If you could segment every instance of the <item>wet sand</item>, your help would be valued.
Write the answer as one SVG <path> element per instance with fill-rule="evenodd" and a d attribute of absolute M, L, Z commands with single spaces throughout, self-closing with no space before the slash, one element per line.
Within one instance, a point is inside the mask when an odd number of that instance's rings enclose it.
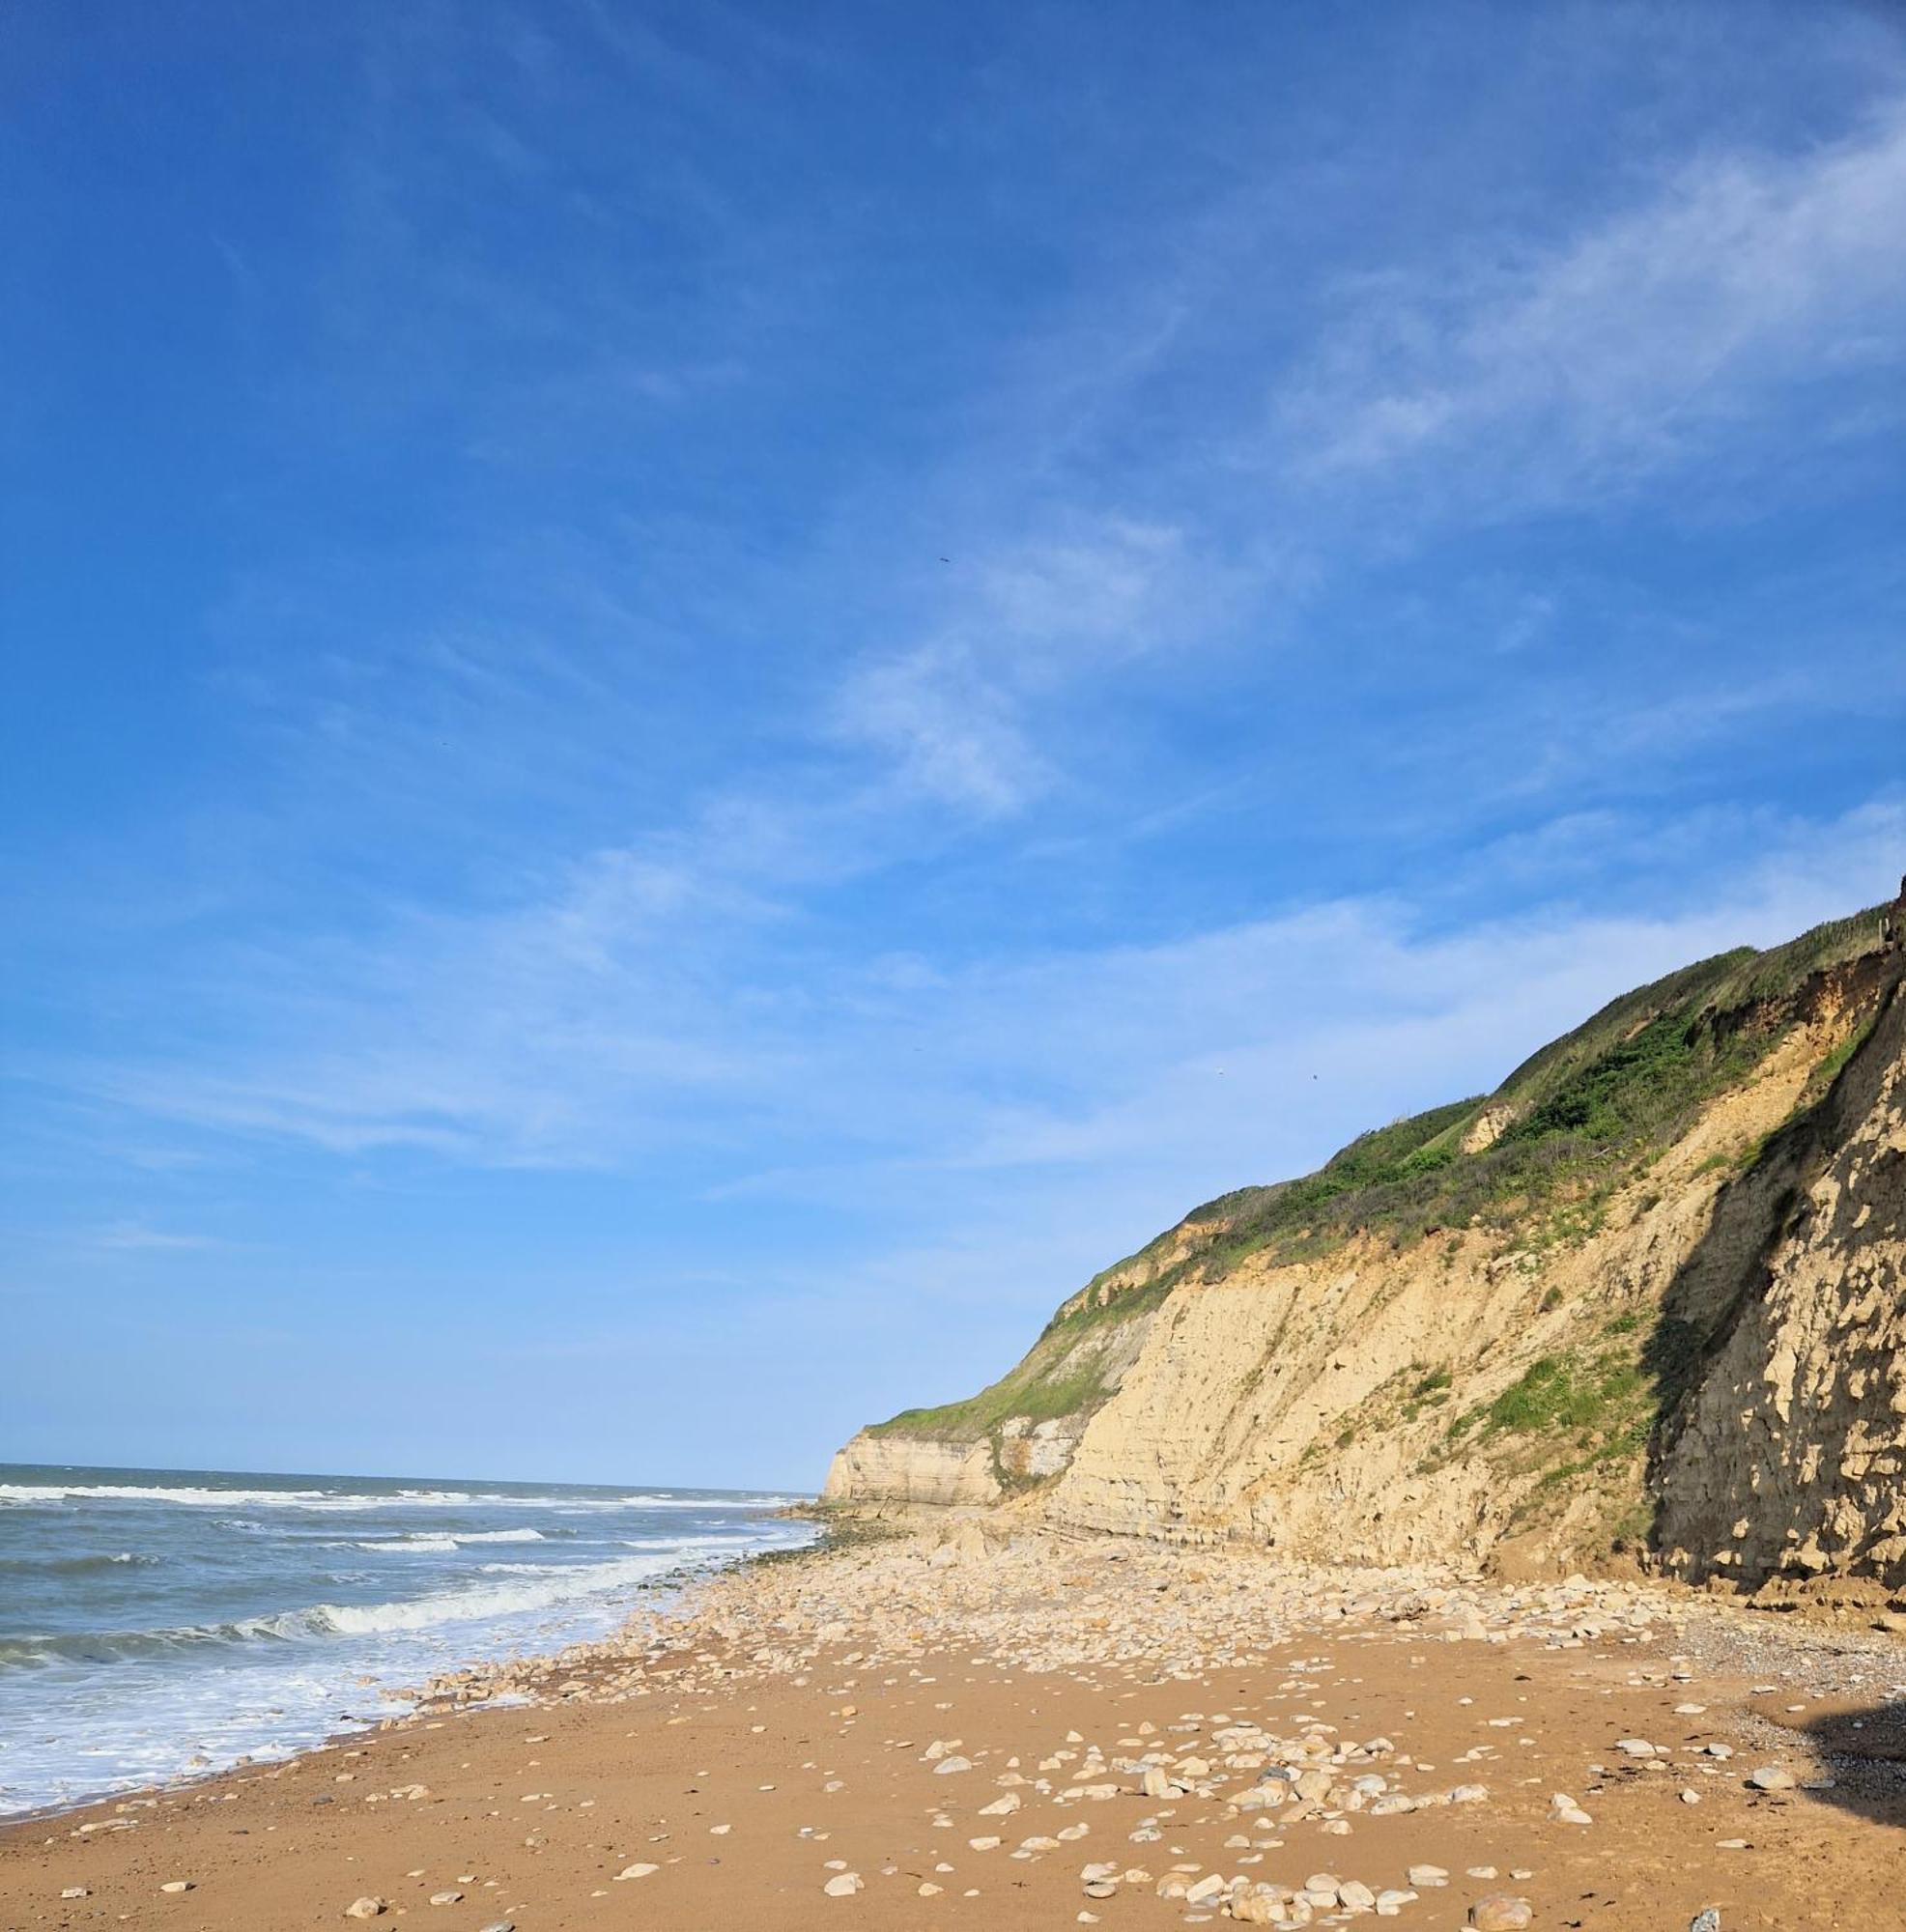
<path fill-rule="evenodd" d="M 1503 1590 L 1426 1572 L 1305 1572 L 1253 1555 L 1025 1537 L 1000 1548 L 974 1528 L 753 1567 L 704 1585 L 681 1613 L 644 1616 L 622 1639 L 537 1666 L 446 1683 L 416 1716 L 290 1761 L 13 1825 L 0 1833 L 0 1926 L 258 1928 L 351 1924 L 346 1908 L 456 1928 L 987 1928 L 1376 1921 L 1443 1929 L 1526 1908 L 1534 1927 L 1682 1928 L 1710 1907 L 1723 1927 L 1906 1927 L 1906 1644 L 1876 1633 L 1828 1633 L 1676 1593 L 1583 1581 Z M 542 1702 L 458 1709 L 499 1687 Z"/>

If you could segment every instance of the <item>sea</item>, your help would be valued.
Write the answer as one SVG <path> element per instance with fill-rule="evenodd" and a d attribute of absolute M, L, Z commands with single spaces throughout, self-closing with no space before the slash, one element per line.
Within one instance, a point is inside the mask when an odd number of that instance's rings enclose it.
<path fill-rule="evenodd" d="M 753 1553 L 811 1541 L 811 1525 L 777 1514 L 794 1496 L 712 1490 L 0 1464 L 0 1816 L 35 1810 L 253 1760 L 275 1758 L 408 1710 L 398 1690 L 463 1663 L 541 1653 L 612 1633 L 637 1606 L 663 1601 L 687 1581 Z"/>

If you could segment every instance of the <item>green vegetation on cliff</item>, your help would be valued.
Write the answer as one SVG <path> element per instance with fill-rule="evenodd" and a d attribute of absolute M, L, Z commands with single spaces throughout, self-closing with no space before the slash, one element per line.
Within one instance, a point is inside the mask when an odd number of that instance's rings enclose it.
<path fill-rule="evenodd" d="M 1275 1262 L 1320 1257 L 1360 1233 L 1403 1243 L 1442 1229 L 1475 1224 L 1507 1228 L 1573 1207 L 1585 1230 L 1601 1198 L 1676 1138 L 1717 1094 L 1747 1078 L 1801 1013 L 1814 976 L 1875 951 L 1882 914 L 1876 909 L 1821 926 L 1764 953 L 1745 947 L 1696 963 L 1620 998 L 1517 1067 L 1494 1094 L 1408 1117 L 1357 1138 L 1313 1174 L 1296 1180 L 1237 1190 L 1196 1208 L 1181 1228 L 1209 1230 L 1153 1283 L 1218 1278 L 1246 1256 L 1266 1250 Z"/>
<path fill-rule="evenodd" d="M 910 1435 L 955 1441 L 978 1440 L 1012 1417 L 1033 1422 L 1091 1414 L 1110 1393 L 1114 1378 L 1129 1357 L 1132 1321 L 1156 1308 L 1169 1292 L 1169 1285 L 1152 1284 L 1102 1302 L 1078 1296 L 1056 1316 L 1025 1357 L 1009 1374 L 969 1399 L 936 1407 L 909 1409 L 869 1429 L 871 1434 Z"/>
<path fill-rule="evenodd" d="M 1067 1301 L 1016 1368 L 978 1395 L 953 1405 L 903 1411 L 874 1432 L 970 1441 L 991 1435 L 998 1463 L 1003 1424 L 1090 1415 L 1109 1395 L 1135 1350 L 1135 1329 L 1181 1283 L 1219 1280 L 1251 1255 L 1280 1264 L 1323 1258 L 1358 1236 L 1402 1246 L 1446 1229 L 1498 1228 L 1532 1249 L 1593 1233 L 1610 1195 L 1687 1131 L 1714 1096 L 1748 1080 L 1791 1026 L 1807 1018 L 1832 971 L 1878 955 L 1882 915 L 1879 908 L 1823 925 L 1766 952 L 1746 947 L 1713 956 L 1623 996 L 1517 1067 L 1494 1094 L 1441 1106 L 1361 1135 L 1308 1177 L 1237 1190 L 1210 1201 Z M 1464 1417 L 1458 1428 L 1492 1437 L 1554 1429 L 1581 1437 L 1587 1455 L 1632 1452 L 1643 1405 L 1632 1346 L 1592 1361 L 1541 1361 L 1487 1413 Z M 1815 1094 L 1835 1069 L 1820 1069 Z"/>

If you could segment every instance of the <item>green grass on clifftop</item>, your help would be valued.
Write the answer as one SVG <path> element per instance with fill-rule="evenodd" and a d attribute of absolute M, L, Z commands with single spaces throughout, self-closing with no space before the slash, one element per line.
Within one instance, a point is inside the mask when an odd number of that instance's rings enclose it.
<path fill-rule="evenodd" d="M 1715 1094 L 1749 1077 L 1797 1016 L 1794 1000 L 1814 974 L 1870 952 L 1879 944 L 1880 911 L 1876 909 L 1821 926 L 1764 953 L 1745 947 L 1696 963 L 1622 997 L 1519 1066 L 1493 1094 L 1433 1109 L 1358 1137 L 1314 1173 L 1297 1180 L 1237 1190 L 1197 1208 L 1182 1226 L 1209 1225 L 1211 1232 L 1153 1283 L 1216 1278 L 1248 1255 L 1266 1251 L 1273 1261 L 1322 1257 L 1355 1235 L 1374 1235 L 1402 1244 L 1441 1229 L 1476 1224 L 1505 1228 L 1563 1212 L 1560 1229 L 1585 1233 L 1594 1227 L 1598 1199 L 1681 1135 Z M 1494 1144 L 1465 1154 L 1462 1142 L 1487 1110 L 1508 1121 Z"/>
<path fill-rule="evenodd" d="M 1403 1245 L 1442 1230 L 1482 1226 L 1513 1231 L 1531 1247 L 1593 1233 L 1609 1194 L 1682 1135 L 1715 1095 L 1747 1079 L 1802 1014 L 1801 996 L 1814 976 L 1876 951 L 1882 919 L 1878 908 L 1825 924 L 1766 952 L 1744 947 L 1701 961 L 1621 997 L 1518 1066 L 1494 1094 L 1447 1104 L 1360 1135 L 1314 1173 L 1294 1180 L 1238 1189 L 1209 1202 L 1063 1306 L 1024 1360 L 999 1381 L 961 1403 L 904 1411 L 875 1431 L 974 1441 L 1015 1415 L 1037 1420 L 1088 1413 L 1105 1399 L 1116 1328 L 1155 1308 L 1182 1281 L 1216 1281 L 1250 1255 L 1284 1263 L 1322 1258 L 1359 1235 Z M 1473 1418 L 1489 1434 L 1514 1433 L 1550 1409 L 1564 1422 L 1585 1404 L 1609 1403 L 1608 1364 L 1539 1363 L 1526 1385 L 1510 1391 L 1503 1414 Z M 1498 1127 L 1492 1144 L 1465 1153 L 1463 1144 L 1487 1114 Z"/>

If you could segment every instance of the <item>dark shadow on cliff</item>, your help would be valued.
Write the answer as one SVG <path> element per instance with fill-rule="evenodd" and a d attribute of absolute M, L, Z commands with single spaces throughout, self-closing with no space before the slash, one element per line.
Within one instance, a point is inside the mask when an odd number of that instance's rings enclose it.
<path fill-rule="evenodd" d="M 1850 1005 L 1870 1003 L 1875 1017 L 1822 1094 L 1766 1139 L 1746 1170 L 1720 1190 L 1708 1229 L 1675 1272 L 1639 1360 L 1652 1396 L 1647 1486 L 1655 1513 L 1649 1545 L 1660 1554 L 1674 1538 L 1664 1480 L 1704 1381 L 1744 1316 L 1766 1296 L 1782 1245 L 1809 1231 L 1810 1189 L 1871 1105 L 1885 1066 L 1906 1047 L 1906 1003 L 1899 991 L 1906 960 L 1890 952 L 1866 956 L 1821 981 Z M 1838 1203 L 1835 1227 L 1811 1232 L 1839 1243 L 1854 1238 L 1858 1205 L 1849 1196 Z M 1732 1579 L 1750 1587 L 1773 1572 L 1778 1551 L 1762 1548 Z M 1702 1580 L 1701 1551 L 1693 1565 L 1679 1570 L 1690 1581 Z M 1897 1231 L 1864 1226 L 1860 1231 L 1867 1239 Z M 1741 1497 L 1739 1514 L 1751 1515 L 1750 1498 Z"/>

